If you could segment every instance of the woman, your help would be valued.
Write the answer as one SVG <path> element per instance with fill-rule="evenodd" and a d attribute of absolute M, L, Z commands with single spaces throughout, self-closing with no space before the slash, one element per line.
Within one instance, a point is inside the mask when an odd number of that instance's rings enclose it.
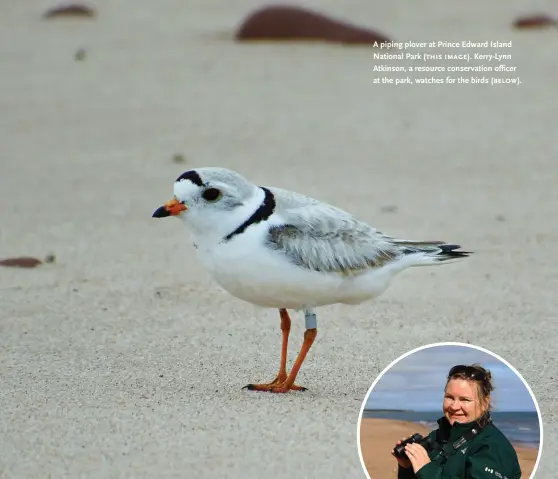
<path fill-rule="evenodd" d="M 510 442 L 492 422 L 490 417 L 492 382 L 491 372 L 476 364 L 471 366 L 459 365 L 452 368 L 448 374 L 443 405 L 444 417 L 438 420 L 439 428 L 429 434 L 425 441 L 421 441 L 427 448 L 417 442 L 405 445 L 403 457 L 396 457 L 395 448 L 392 452 L 398 463 L 398 479 L 520 479 L 521 471 L 516 453 Z"/>

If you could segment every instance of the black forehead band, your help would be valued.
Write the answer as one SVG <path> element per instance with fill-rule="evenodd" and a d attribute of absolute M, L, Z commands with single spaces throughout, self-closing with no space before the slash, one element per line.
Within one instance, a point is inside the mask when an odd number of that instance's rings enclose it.
<path fill-rule="evenodd" d="M 204 185 L 198 173 L 194 170 L 189 170 L 180 175 L 174 182 L 178 182 L 182 180 L 188 180 L 200 187 L 203 187 Z"/>

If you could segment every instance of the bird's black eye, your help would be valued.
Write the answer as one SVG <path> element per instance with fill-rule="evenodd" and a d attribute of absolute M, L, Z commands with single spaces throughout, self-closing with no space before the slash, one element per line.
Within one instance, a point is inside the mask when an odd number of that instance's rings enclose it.
<path fill-rule="evenodd" d="M 207 201 L 213 202 L 216 201 L 221 198 L 222 195 L 220 190 L 215 188 L 207 188 L 202 194 L 203 199 Z"/>

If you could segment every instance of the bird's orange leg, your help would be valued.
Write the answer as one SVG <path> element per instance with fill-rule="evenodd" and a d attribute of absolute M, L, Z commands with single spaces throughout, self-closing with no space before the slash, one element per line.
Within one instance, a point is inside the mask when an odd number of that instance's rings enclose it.
<path fill-rule="evenodd" d="M 287 382 L 288 378 L 286 367 L 288 346 L 288 342 L 291 326 L 291 319 L 286 309 L 280 309 L 282 337 L 281 359 L 279 371 L 277 377 L 272 382 L 263 384 L 249 384 L 242 389 L 246 389 L 260 391 L 271 391 L 278 386 Z M 285 392 L 289 390 L 298 390 L 303 391 L 307 389 L 294 384 L 294 377 L 291 386 Z M 300 366 L 299 365 L 294 376 L 295 378 Z M 293 369 L 296 367 L 296 362 Z"/>
<path fill-rule="evenodd" d="M 304 341 L 298 356 L 292 368 L 290 373 L 285 381 L 275 385 L 268 391 L 276 393 L 285 393 L 291 390 L 306 390 L 306 388 L 302 388 L 294 384 L 297 375 L 301 366 L 317 335 L 317 328 L 314 328 L 305 330 Z"/>

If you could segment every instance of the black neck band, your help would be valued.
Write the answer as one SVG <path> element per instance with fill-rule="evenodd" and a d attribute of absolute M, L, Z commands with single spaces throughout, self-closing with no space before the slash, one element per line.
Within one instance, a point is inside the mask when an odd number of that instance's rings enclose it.
<path fill-rule="evenodd" d="M 244 232 L 250 225 L 255 224 L 268 219 L 273 213 L 276 205 L 274 196 L 272 192 L 266 188 L 261 187 L 265 194 L 264 200 L 255 212 L 243 223 L 235 230 L 223 238 L 225 242 L 230 240 L 235 236 Z"/>

